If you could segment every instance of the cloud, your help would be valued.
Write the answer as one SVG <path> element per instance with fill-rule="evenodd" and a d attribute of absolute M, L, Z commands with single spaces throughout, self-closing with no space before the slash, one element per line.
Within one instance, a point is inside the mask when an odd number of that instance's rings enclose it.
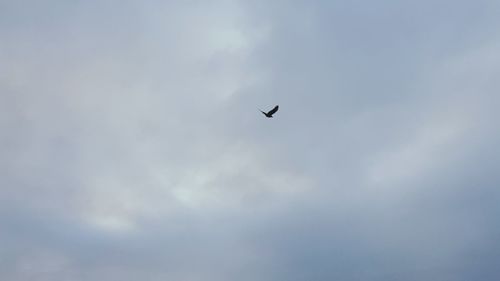
<path fill-rule="evenodd" d="M 496 221 L 499 150 L 498 117 L 498 36 L 497 4 L 490 1 L 395 3 L 299 1 L 218 1 L 208 4 L 200 1 L 180 2 L 54 2 L 42 6 L 30 0 L 6 4 L 0 10 L 0 127 L 3 132 L 0 139 L 0 207 L 1 238 L 0 277 L 6 280 L 96 280 L 300 280 L 323 279 L 356 280 L 452 280 L 493 279 L 500 274 L 496 268 L 500 254 L 495 240 L 500 226 Z M 266 108 L 280 103 L 280 110 L 274 120 L 262 119 L 257 108 Z"/>

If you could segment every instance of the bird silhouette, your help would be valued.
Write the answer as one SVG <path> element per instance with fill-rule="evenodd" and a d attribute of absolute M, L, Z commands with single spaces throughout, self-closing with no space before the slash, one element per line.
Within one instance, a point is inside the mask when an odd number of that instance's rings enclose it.
<path fill-rule="evenodd" d="M 268 112 L 267 113 L 261 110 L 260 111 L 268 118 L 273 118 L 273 114 L 274 114 L 278 111 L 279 107 L 279 105 L 276 105 L 273 109 Z"/>

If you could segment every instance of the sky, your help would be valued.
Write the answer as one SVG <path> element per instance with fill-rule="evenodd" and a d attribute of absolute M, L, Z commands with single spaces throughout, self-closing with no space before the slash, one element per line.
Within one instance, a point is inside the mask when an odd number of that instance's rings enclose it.
<path fill-rule="evenodd" d="M 495 0 L 460 1 L 276 0 L 68 1 L 0 0 L 0 280 L 217 281 L 393 280 L 438 281 L 496 280 L 500 278 L 500 221 L 500 131 L 497 124 L 500 119 L 500 2 Z M 278 103 L 281 108 L 272 120 L 264 117 L 258 109 L 268 110 Z"/>

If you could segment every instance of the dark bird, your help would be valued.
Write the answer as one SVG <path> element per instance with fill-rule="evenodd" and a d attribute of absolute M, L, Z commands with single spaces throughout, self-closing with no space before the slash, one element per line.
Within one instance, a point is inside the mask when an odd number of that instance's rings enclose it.
<path fill-rule="evenodd" d="M 267 113 L 261 110 L 260 111 L 268 118 L 273 118 L 273 116 L 272 115 L 276 113 L 278 111 L 279 107 L 277 104 L 273 109 L 268 112 Z"/>

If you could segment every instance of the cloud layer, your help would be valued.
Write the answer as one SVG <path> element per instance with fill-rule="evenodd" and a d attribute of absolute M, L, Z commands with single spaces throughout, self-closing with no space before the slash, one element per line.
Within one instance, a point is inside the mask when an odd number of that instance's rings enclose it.
<path fill-rule="evenodd" d="M 352 1 L 177 1 L 54 1 L 42 5 L 34 0 L 0 3 L 0 166 L 0 280 L 160 280 L 491 280 L 500 277 L 498 235 L 500 142 L 498 123 L 500 56 L 498 5 L 495 1 L 421 1 L 417 3 Z M 267 120 L 257 111 L 281 104 L 275 119 Z"/>

